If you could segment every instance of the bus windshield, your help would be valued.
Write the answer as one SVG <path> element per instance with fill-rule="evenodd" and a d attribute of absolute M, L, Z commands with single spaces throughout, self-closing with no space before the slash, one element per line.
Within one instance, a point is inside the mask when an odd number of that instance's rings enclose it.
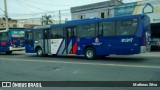
<path fill-rule="evenodd" d="M 16 38 L 19 37 L 25 37 L 24 31 L 11 31 L 11 36 Z"/>

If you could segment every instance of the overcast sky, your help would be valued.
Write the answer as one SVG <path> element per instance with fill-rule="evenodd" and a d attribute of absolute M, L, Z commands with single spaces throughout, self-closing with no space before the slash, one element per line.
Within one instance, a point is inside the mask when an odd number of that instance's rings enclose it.
<path fill-rule="evenodd" d="M 8 11 L 9 17 L 14 18 L 33 18 L 40 17 L 36 15 L 41 14 L 47 12 L 47 14 L 50 14 L 54 16 L 52 17 L 58 17 L 58 10 L 63 10 L 62 13 L 63 13 L 67 16 L 68 15 L 69 17 L 69 11 L 70 7 L 78 6 L 83 5 L 99 2 L 104 1 L 108 1 L 106 0 L 7 0 Z M 4 0 L 0 0 L 0 17 L 3 17 L 4 16 L 4 12 L 1 10 L 4 10 Z M 133 2 L 138 0 L 123 0 L 125 3 L 129 2 Z M 50 12 L 51 11 L 53 12 Z"/>

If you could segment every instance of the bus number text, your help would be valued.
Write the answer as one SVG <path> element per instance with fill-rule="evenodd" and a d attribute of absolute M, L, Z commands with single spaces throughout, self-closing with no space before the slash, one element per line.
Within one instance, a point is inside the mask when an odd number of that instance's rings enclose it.
<path fill-rule="evenodd" d="M 133 42 L 133 38 L 129 38 L 125 39 L 121 39 L 122 44 L 124 42 L 125 43 L 129 42 Z"/>

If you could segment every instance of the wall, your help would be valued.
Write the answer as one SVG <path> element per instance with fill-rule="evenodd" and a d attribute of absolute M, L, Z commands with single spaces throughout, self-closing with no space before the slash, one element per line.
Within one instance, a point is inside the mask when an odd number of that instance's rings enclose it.
<path fill-rule="evenodd" d="M 41 21 L 40 20 L 36 20 L 26 19 L 19 19 L 21 20 L 17 20 L 17 26 L 20 28 L 24 28 L 36 25 L 41 25 Z"/>
<path fill-rule="evenodd" d="M 10 20 L 8 20 L 9 24 L 9 28 L 16 28 L 17 26 L 17 20 L 8 19 Z M 6 21 L 2 18 L 0 18 L 0 28 L 6 28 Z"/>
<path fill-rule="evenodd" d="M 114 6 L 118 4 L 120 4 L 123 2 L 117 2 L 117 0 L 110 0 L 112 1 L 107 1 L 103 2 L 95 3 L 87 5 L 80 6 L 74 7 L 71 8 L 71 12 L 72 20 L 76 20 L 81 19 L 82 16 L 83 18 L 83 19 L 95 17 L 101 18 L 101 14 L 103 11 L 105 15 L 103 16 L 106 18 L 110 17 L 114 17 Z"/>
<path fill-rule="evenodd" d="M 128 15 L 141 14 L 145 14 L 149 16 L 151 20 L 151 23 L 160 23 L 160 0 L 143 0 L 143 1 L 131 3 L 118 5 L 115 7 L 115 16 L 121 16 Z"/>
<path fill-rule="evenodd" d="M 82 15 L 83 17 L 83 19 L 88 18 L 96 17 L 100 18 L 101 16 L 100 15 L 103 11 L 105 14 L 105 18 L 114 17 L 114 10 L 110 8 L 114 8 L 112 7 L 110 7 L 108 12 L 108 7 L 106 8 L 101 8 L 87 11 L 83 11 L 74 13 L 72 13 L 72 20 L 77 20 L 81 18 L 78 16 Z"/>

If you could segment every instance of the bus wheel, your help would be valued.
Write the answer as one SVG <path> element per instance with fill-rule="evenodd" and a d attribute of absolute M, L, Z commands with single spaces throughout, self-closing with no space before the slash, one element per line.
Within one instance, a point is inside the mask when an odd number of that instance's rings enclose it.
<path fill-rule="evenodd" d="M 43 56 L 43 50 L 40 48 L 39 48 L 36 50 L 37 56 Z"/>
<path fill-rule="evenodd" d="M 90 47 L 86 49 L 85 52 L 85 57 L 90 60 L 94 60 L 96 57 L 96 53 L 94 49 Z"/>
<path fill-rule="evenodd" d="M 11 55 L 12 53 L 12 51 L 7 51 L 6 53 L 7 55 Z"/>

